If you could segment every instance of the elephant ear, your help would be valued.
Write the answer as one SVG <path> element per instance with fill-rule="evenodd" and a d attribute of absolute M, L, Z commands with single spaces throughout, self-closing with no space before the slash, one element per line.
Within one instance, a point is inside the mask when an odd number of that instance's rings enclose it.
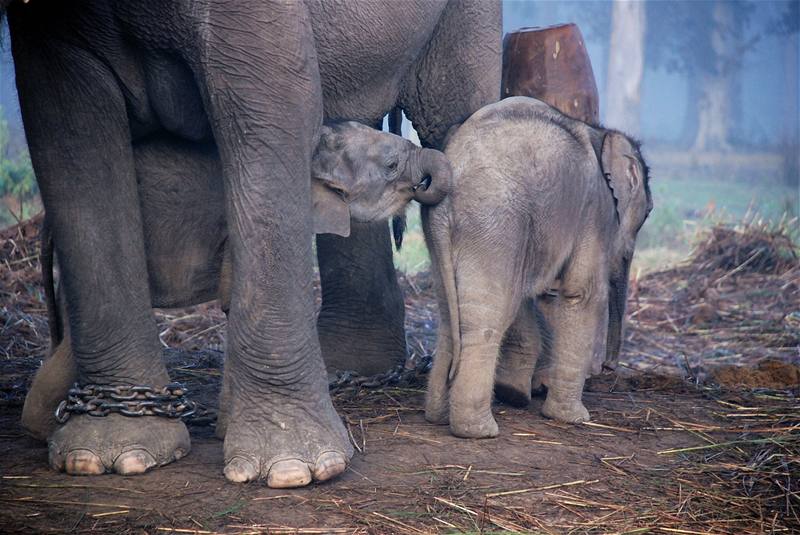
<path fill-rule="evenodd" d="M 603 140 L 601 154 L 601 163 L 602 171 L 614 198 L 618 221 L 622 222 L 623 218 L 630 206 L 632 200 L 636 197 L 643 185 L 644 178 L 643 169 L 639 161 L 638 151 L 633 143 L 623 134 L 611 131 L 607 133 Z"/>
<path fill-rule="evenodd" d="M 315 234 L 330 233 L 345 237 L 350 235 L 350 211 L 343 192 L 329 188 L 325 183 L 319 180 L 312 179 L 312 206 L 313 230 Z"/>
<path fill-rule="evenodd" d="M 320 140 L 313 157 L 311 169 L 312 173 L 311 188 L 313 228 L 315 234 L 330 233 L 348 237 L 350 233 L 350 209 L 346 200 L 351 186 L 353 173 L 348 171 L 342 157 L 345 141 L 334 129 L 327 126 L 322 126 Z"/>

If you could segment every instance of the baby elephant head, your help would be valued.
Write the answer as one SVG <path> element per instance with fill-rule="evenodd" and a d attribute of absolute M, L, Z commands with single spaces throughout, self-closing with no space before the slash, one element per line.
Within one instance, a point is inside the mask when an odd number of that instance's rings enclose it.
<path fill-rule="evenodd" d="M 398 213 L 413 199 L 424 204 L 437 204 L 447 195 L 452 183 L 452 170 L 448 159 L 442 152 L 418 147 L 402 137 L 379 131 L 356 122 L 344 122 L 322 127 L 321 137 L 312 162 L 312 196 L 315 233 L 332 233 L 348 237 L 350 230 L 350 218 L 364 222 L 384 220 Z"/>
<path fill-rule="evenodd" d="M 641 155 L 638 145 L 623 134 L 609 130 L 605 135 L 602 146 L 601 167 L 614 198 L 618 226 L 618 230 L 611 255 L 609 295 L 609 319 L 606 350 L 606 364 L 613 366 L 616 362 L 621 348 L 629 273 L 637 234 L 653 207 L 653 203 L 648 181 L 648 169 Z"/>

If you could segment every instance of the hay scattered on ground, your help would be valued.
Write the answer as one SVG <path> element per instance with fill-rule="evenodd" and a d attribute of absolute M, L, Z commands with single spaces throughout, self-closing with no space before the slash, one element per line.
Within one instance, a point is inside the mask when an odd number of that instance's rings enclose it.
<path fill-rule="evenodd" d="M 689 377 L 696 383 L 711 381 L 714 369 L 723 366 L 755 366 L 760 361 L 768 359 L 786 363 L 798 363 L 800 341 L 800 264 L 797 257 L 797 246 L 791 242 L 788 230 L 796 221 L 775 229 L 754 223 L 735 228 L 714 227 L 700 240 L 691 257 L 681 265 L 632 281 L 628 311 L 628 328 L 623 360 L 630 368 Z"/>
<path fill-rule="evenodd" d="M 253 498 L 277 504 L 305 503 L 346 520 L 340 528 L 242 522 L 236 516 L 257 491 L 242 489 L 242 499 L 219 513 L 225 533 L 429 533 L 433 532 L 652 533 L 800 533 L 800 265 L 786 230 L 752 225 L 734 229 L 721 226 L 710 231 L 685 264 L 632 281 L 627 335 L 620 376 L 603 376 L 590 381 L 586 394 L 596 400 L 593 421 L 580 428 L 547 421 L 539 428 L 503 429 L 516 440 L 526 440 L 536 447 L 547 447 L 571 440 L 611 440 L 623 445 L 626 437 L 657 436 L 668 444 L 654 453 L 632 450 L 595 459 L 582 476 L 521 486 L 517 470 L 499 470 L 488 457 L 483 465 L 430 464 L 421 446 L 437 446 L 441 437 L 407 421 L 418 416 L 425 371 L 434 347 L 438 315 L 428 274 L 400 278 L 406 296 L 410 359 L 403 371 L 372 378 L 349 378 L 331 389 L 356 448 L 371 453 L 371 441 L 410 441 L 419 447 L 419 472 L 428 476 L 424 484 L 365 489 L 333 484 L 307 495 L 286 493 Z M 28 380 L 46 351 L 48 333 L 38 273 L 37 220 L 0 232 L 0 372 L 0 408 L 20 405 Z M 171 373 L 209 400 L 219 384 L 226 318 L 215 304 L 178 311 L 158 311 L 159 331 Z M 28 516 L 89 509 L 91 531 L 137 532 L 135 519 L 162 507 L 141 497 L 133 487 L 136 477 L 118 481 L 125 506 L 32 499 L 36 478 L 2 481 L 27 495 L 2 500 L 15 507 L 37 507 Z M 148 524 L 157 532 L 218 533 L 220 529 L 186 523 Z M 189 501 L 209 498 L 190 487 L 174 497 Z M 613 408 L 627 398 L 643 400 L 634 411 Z M 194 426 L 213 423 L 213 409 Z M 161 522 L 173 513 L 160 511 Z"/>

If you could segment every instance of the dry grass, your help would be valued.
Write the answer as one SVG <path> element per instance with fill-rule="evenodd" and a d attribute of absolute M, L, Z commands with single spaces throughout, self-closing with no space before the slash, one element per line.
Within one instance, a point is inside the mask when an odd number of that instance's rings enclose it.
<path fill-rule="evenodd" d="M 220 447 L 195 436 L 200 466 L 193 466 L 190 458 L 166 469 L 163 488 L 148 487 L 147 477 L 80 481 L 15 464 L 0 479 L 3 530 L 27 532 L 37 519 L 52 532 L 147 533 L 627 533 L 740 534 L 800 532 L 800 390 L 797 380 L 800 337 L 800 270 L 795 249 L 784 230 L 753 226 L 713 229 L 686 264 L 633 281 L 629 305 L 630 320 L 620 376 L 593 379 L 586 390 L 594 421 L 579 427 L 530 417 L 530 413 L 495 407 L 503 432 L 503 449 L 546 455 L 534 479 L 528 465 L 498 464 L 497 454 L 481 453 L 487 442 L 458 441 L 421 421 L 420 404 L 437 322 L 430 280 L 425 273 L 401 281 L 406 293 L 411 357 L 403 369 L 372 377 L 341 377 L 331 391 L 357 450 L 366 461 L 353 467 L 353 478 L 305 491 L 275 492 L 256 486 L 227 486 L 209 470 L 202 452 Z M 0 234 L 0 350 L 2 406 L 9 414 L 18 409 L 30 376 L 47 346 L 47 325 L 39 284 L 36 225 L 28 223 Z M 161 311 L 158 316 L 162 343 L 175 349 L 166 351 L 171 373 L 210 399 L 219 382 L 225 317 L 214 304 L 177 312 Z M 213 423 L 213 407 L 192 426 L 195 431 Z M 255 511 L 288 512 L 280 519 L 265 521 Z M 406 457 L 401 474 L 389 462 L 398 454 Z M 9 443 L 22 440 L 10 430 Z"/>

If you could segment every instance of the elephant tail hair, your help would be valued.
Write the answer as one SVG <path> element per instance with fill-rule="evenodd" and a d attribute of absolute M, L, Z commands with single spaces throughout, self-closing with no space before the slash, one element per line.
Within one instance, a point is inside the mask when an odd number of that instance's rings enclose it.
<path fill-rule="evenodd" d="M 449 325 L 452 343 L 452 359 L 449 366 L 448 381 L 452 381 L 457 374 L 461 355 L 460 322 L 459 306 L 455 272 L 452 254 L 449 214 L 443 210 L 441 205 L 435 206 L 429 206 L 421 205 L 421 212 L 426 239 L 431 255 L 433 271 L 437 273 L 446 304 L 450 321 Z M 443 217 L 437 217 L 436 223 L 432 223 L 431 218 L 438 210 Z M 440 325 L 440 329 L 448 327 Z"/>
<path fill-rule="evenodd" d="M 62 319 L 57 301 L 54 272 L 54 247 L 52 233 L 46 217 L 44 217 L 40 231 L 40 262 L 42 279 L 42 283 L 44 288 L 45 302 L 47 310 L 51 347 L 54 351 L 63 339 Z"/>

